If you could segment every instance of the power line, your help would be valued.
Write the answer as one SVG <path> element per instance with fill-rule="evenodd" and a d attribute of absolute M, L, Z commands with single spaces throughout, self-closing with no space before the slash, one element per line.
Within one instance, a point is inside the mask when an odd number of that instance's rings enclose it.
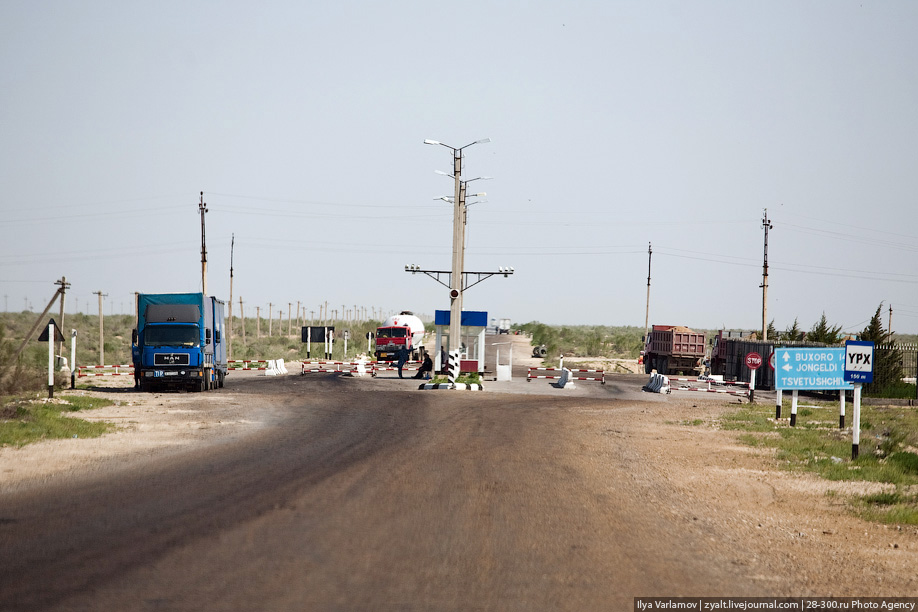
<path fill-rule="evenodd" d="M 918 238 L 913 239 L 917 242 L 908 244 L 893 242 L 879 238 L 873 238 L 859 234 L 848 234 L 840 232 L 785 223 L 781 223 L 778 225 L 800 233 L 819 236 L 836 240 L 841 240 L 847 243 L 856 243 L 903 250 L 911 252 L 918 252 Z"/>
<path fill-rule="evenodd" d="M 771 261 L 769 269 L 797 273 L 839 277 L 911 284 L 918 284 L 918 276 L 895 273 L 889 273 L 874 271 L 859 271 L 824 267 L 808 266 L 815 270 L 799 269 L 784 266 L 798 264 L 788 264 L 778 265 Z M 660 252 L 663 256 L 694 260 L 746 267 L 759 267 L 759 263 L 745 263 L 741 261 L 729 261 L 707 257 L 702 257 L 687 255 L 678 255 L 670 253 Z M 889 278 L 879 278 L 878 275 L 889 275 L 892 274 L 914 278 L 915 280 Z M 839 273 L 819 270 L 840 270 L 848 273 Z M 860 276 L 851 272 L 862 274 L 869 276 Z"/>

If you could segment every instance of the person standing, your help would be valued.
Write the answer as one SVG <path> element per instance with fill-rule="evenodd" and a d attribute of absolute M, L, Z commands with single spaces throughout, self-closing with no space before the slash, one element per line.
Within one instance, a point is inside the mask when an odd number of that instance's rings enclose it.
<path fill-rule="evenodd" d="M 404 347 L 399 350 L 397 366 L 399 378 L 403 378 L 403 374 L 402 370 L 404 366 L 408 360 L 408 349 Z"/>

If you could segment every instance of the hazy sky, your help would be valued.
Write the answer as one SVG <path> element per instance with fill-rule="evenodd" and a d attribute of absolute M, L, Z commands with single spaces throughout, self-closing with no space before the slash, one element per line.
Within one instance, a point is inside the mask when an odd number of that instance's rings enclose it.
<path fill-rule="evenodd" d="M 1 0 L 0 7 L 0 294 L 8 310 L 43 309 L 62 275 L 71 283 L 66 310 L 97 311 L 96 291 L 107 293 L 106 312 L 129 312 L 135 292 L 185 292 L 201 290 L 199 192 L 205 192 L 209 293 L 229 298 L 230 242 L 235 234 L 233 300 L 243 298 L 247 315 L 299 301 L 317 315 L 319 306 L 426 312 L 449 308 L 448 289 L 429 278 L 404 272 L 406 263 L 443 271 L 451 268 L 452 206 L 438 198 L 452 193 L 450 150 L 422 143 L 431 138 L 458 147 L 486 137 L 493 141 L 466 148 L 463 178 L 494 177 L 469 186 L 488 195 L 468 210 L 466 270 L 487 271 L 513 265 L 514 276 L 491 278 L 465 292 L 465 307 L 523 323 L 644 325 L 649 242 L 653 244 L 650 322 L 704 327 L 755 328 L 761 325 L 764 208 L 774 226 L 769 235 L 769 317 L 781 331 L 795 321 L 808 330 L 821 315 L 851 331 L 861 330 L 882 301 L 884 326 L 892 304 L 894 331 L 918 333 L 918 3 L 912 1 L 624 2 L 421 2 L 55 2 Z"/>

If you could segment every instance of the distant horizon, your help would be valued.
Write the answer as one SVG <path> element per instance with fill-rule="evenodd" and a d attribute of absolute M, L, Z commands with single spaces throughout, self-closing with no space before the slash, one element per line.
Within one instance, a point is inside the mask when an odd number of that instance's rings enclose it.
<path fill-rule="evenodd" d="M 511 326 L 518 326 L 538 323 L 551 327 L 605 327 L 613 329 L 626 328 L 644 330 L 644 325 L 597 323 L 561 323 L 536 320 L 526 321 L 516 321 L 512 320 Z M 685 325 L 694 331 L 705 332 L 733 331 L 746 332 L 753 334 L 759 333 L 760 329 L 749 327 L 732 327 L 728 328 Z M 894 331 L 892 335 L 895 338 L 918 339 L 918 334 Z M 430 323 L 432 331 L 433 314 L 413 312 L 417 316 L 426 324 Z M 81 315 L 98 317 L 98 312 L 74 311 L 65 309 L 65 315 Z M 18 315 L 25 314 L 38 315 L 40 311 L 20 310 L 22 311 L 0 311 L 0 314 L 7 314 Z M 135 316 L 135 312 L 103 312 L 103 316 Z M 360 323 L 375 321 L 382 323 L 387 317 L 399 313 L 394 312 L 381 318 L 357 319 Z M 48 318 L 57 321 L 56 316 L 60 313 L 59 308 L 52 307 L 47 314 Z M 326 320 L 331 323 L 352 322 L 355 319 L 331 319 Z M 800 328 L 800 332 L 809 332 L 815 323 Z M 866 327 L 866 325 L 855 332 L 847 332 L 842 335 L 856 335 Z M 274 321 L 280 320 L 284 322 L 288 321 L 286 314 L 282 317 L 275 316 Z M 501 317 L 492 317 L 488 312 L 489 328 L 493 327 L 490 322 Z M 312 323 L 323 320 L 318 318 L 310 319 L 306 318 L 307 322 Z M 246 314 L 245 320 L 256 319 L 255 315 Z M 684 325 L 679 323 L 658 323 L 655 325 Z M 241 317 L 234 311 L 233 318 L 237 320 Z M 783 333 L 787 329 L 776 329 L 779 334 Z M 269 317 L 262 315 L 261 319 L 266 322 Z M 654 323 L 648 324 L 652 328 Z M 830 321 L 830 325 L 835 325 Z M 440 310 L 449 310 L 445 308 Z"/>

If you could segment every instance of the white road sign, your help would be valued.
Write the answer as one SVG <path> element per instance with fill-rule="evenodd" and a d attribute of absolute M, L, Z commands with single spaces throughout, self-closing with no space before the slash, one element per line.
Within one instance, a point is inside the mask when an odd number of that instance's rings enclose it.
<path fill-rule="evenodd" d="M 775 349 L 776 361 L 775 379 L 776 389 L 783 390 L 791 389 L 824 390 L 853 389 L 852 385 L 844 380 L 844 369 L 845 349 L 841 348 L 779 348 Z"/>
<path fill-rule="evenodd" d="M 845 349 L 845 365 L 844 376 L 846 381 L 857 383 L 869 383 L 873 381 L 873 371 L 874 343 L 863 341 L 847 341 Z"/>

